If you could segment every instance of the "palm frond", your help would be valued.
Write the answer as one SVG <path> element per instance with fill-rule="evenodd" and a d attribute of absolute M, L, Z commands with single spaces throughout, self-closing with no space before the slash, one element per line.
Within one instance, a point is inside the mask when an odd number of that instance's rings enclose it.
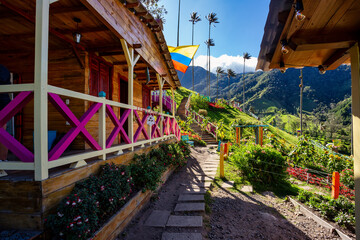
<path fill-rule="evenodd" d="M 218 75 L 223 74 L 225 73 L 224 69 L 220 67 L 217 67 L 216 72 Z"/>
<path fill-rule="evenodd" d="M 233 77 L 237 76 L 236 75 L 236 73 L 231 69 L 227 69 L 227 74 L 228 78 Z"/>
<path fill-rule="evenodd" d="M 199 16 L 197 12 L 192 12 L 190 15 L 190 20 L 188 20 L 194 24 L 200 21 L 201 21 L 200 14 Z"/>
<path fill-rule="evenodd" d="M 208 14 L 209 15 L 205 17 L 209 22 L 210 26 L 212 24 L 219 23 L 218 18 L 219 17 L 216 17 L 217 14 L 213 12 L 212 12 Z"/>
<path fill-rule="evenodd" d="M 244 52 L 243 54 L 243 58 L 246 60 L 248 60 L 252 57 L 248 52 Z"/>
<path fill-rule="evenodd" d="M 205 41 L 205 43 L 208 47 L 211 46 L 209 47 L 214 46 L 215 46 L 214 40 L 213 39 L 209 39 Z"/>

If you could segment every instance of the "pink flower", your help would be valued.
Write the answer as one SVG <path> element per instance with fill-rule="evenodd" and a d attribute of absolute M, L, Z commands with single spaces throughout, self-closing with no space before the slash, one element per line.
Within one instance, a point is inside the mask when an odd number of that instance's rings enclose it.
<path fill-rule="evenodd" d="M 103 186 L 101 186 L 100 190 L 103 191 L 105 190 L 105 187 Z"/>
<path fill-rule="evenodd" d="M 121 175 L 124 175 L 125 173 L 126 172 L 121 172 Z"/>
<path fill-rule="evenodd" d="M 83 221 L 88 222 L 88 218 L 87 218 Z"/>
<path fill-rule="evenodd" d="M 57 214 L 59 217 L 63 217 L 64 215 L 65 214 L 61 214 L 59 211 Z"/>
<path fill-rule="evenodd" d="M 72 224 L 71 222 L 70 227 L 73 227 L 73 223 Z"/>

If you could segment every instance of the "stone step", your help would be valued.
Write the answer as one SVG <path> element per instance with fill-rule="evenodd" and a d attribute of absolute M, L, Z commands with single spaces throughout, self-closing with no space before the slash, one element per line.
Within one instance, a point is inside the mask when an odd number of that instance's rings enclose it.
<path fill-rule="evenodd" d="M 184 216 L 170 215 L 169 219 L 166 225 L 168 227 L 202 227 L 203 225 L 203 221 L 202 216 Z"/>
<path fill-rule="evenodd" d="M 205 203 L 178 203 L 175 207 L 175 212 L 204 212 L 205 210 Z"/>
<path fill-rule="evenodd" d="M 202 194 L 202 195 L 206 193 L 206 190 L 203 188 L 197 190 L 191 189 L 187 189 L 182 193 L 187 194 Z"/>
<path fill-rule="evenodd" d="M 170 233 L 166 232 L 162 234 L 162 240 L 202 240 L 202 236 L 201 233 Z"/>
<path fill-rule="evenodd" d="M 146 221 L 145 224 L 145 226 L 156 227 L 165 227 L 166 223 L 167 223 L 171 212 L 169 211 L 154 210 L 150 215 Z"/>
<path fill-rule="evenodd" d="M 204 195 L 199 195 L 185 194 L 181 194 L 178 199 L 179 202 L 203 202 L 204 200 Z"/>

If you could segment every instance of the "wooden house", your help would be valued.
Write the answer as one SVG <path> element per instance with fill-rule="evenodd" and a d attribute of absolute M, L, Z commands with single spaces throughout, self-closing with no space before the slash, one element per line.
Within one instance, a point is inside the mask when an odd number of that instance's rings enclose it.
<path fill-rule="evenodd" d="M 180 132 L 173 110 L 171 115 L 162 113 L 162 89 L 176 89 L 180 84 L 177 74 L 174 68 L 162 30 L 161 22 L 156 21 L 138 0 L 0 0 L 0 63 L 8 68 L 12 75 L 13 85 L 0 85 L 0 93 L 11 93 L 13 99 L 0 113 L 0 122 L 1 128 L 13 118 L 14 128 L 14 135 L 0 128 L 0 142 L 10 150 L 9 161 L 0 162 L 0 169 L 3 175 L 0 179 L 0 227 L 5 228 L 16 228 L 38 230 L 42 230 L 44 217 L 64 196 L 70 192 L 75 183 L 96 172 L 100 165 L 107 161 L 125 163 L 131 159 L 135 151 L 143 152 L 147 146 L 179 138 Z M 159 112 L 151 111 L 151 92 L 155 90 L 160 90 Z"/>
<path fill-rule="evenodd" d="M 257 69 L 261 69 L 267 71 L 271 69 L 279 69 L 285 72 L 287 68 L 318 67 L 320 74 L 328 70 L 334 70 L 342 64 L 351 64 L 352 92 L 352 122 L 355 188 L 356 193 L 360 192 L 360 54 L 359 50 L 360 32 L 360 1 L 356 0 L 321 0 L 317 1 L 307 0 L 272 0 L 271 2 L 260 51 L 258 59 Z M 360 194 L 355 194 L 356 222 L 356 231 L 357 239 L 360 239 Z"/>

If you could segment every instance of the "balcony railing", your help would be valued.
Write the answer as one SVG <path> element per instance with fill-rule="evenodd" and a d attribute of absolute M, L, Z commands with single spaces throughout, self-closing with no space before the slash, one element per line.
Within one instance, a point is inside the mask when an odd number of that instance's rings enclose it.
<path fill-rule="evenodd" d="M 173 104 L 175 105 L 174 108 L 176 111 L 176 102 L 173 100 L 172 100 L 170 96 L 168 96 L 164 95 L 163 98 L 163 105 L 167 110 L 172 112 L 173 110 Z M 159 94 L 153 94 L 152 97 L 152 102 L 155 103 L 159 103 Z"/>
<path fill-rule="evenodd" d="M 191 100 L 191 95 L 193 94 L 190 94 L 187 101 L 185 105 L 185 115 L 188 116 L 186 117 L 191 116 L 198 125 L 203 126 L 204 122 L 206 122 L 207 120 L 201 115 L 192 110 L 191 110 L 190 106 Z M 208 121 L 205 126 L 205 131 L 212 135 L 217 141 L 217 132 L 218 128 L 216 124 L 213 123 Z"/>
<path fill-rule="evenodd" d="M 48 100 L 70 125 L 71 129 L 66 133 L 48 153 L 48 160 L 44 166 L 47 170 L 72 163 L 74 167 L 86 164 L 85 159 L 95 158 L 106 159 L 106 154 L 120 153 L 127 148 L 132 150 L 136 147 L 172 138 L 180 139 L 180 129 L 175 118 L 171 115 L 163 114 L 149 110 L 105 99 L 49 85 L 47 86 Z M 4 108 L 0 112 L 0 142 L 4 145 L 16 156 L 19 161 L 14 161 L 0 162 L 0 170 L 35 170 L 34 158 L 34 153 L 31 151 L 2 128 L 11 118 L 25 107 L 34 97 L 34 84 L 20 84 L 16 85 L 1 85 L 0 93 L 17 93 L 13 100 Z M 60 96 L 92 102 L 87 111 L 79 118 L 70 109 Z M 81 153 L 62 155 L 73 142 L 77 136 L 81 136 L 84 141 L 90 146 L 91 150 L 85 150 Z M 98 120 L 98 139 L 96 140 L 89 132 L 86 128 L 86 124 L 92 119 Z M 133 122 L 129 119 L 133 111 L 134 120 L 137 124 L 137 128 L 132 135 L 130 131 L 125 131 L 126 120 Z M 123 143 L 120 144 L 113 144 L 120 134 Z M 121 116 L 119 118 L 115 113 L 115 109 L 123 109 Z M 107 118 L 112 122 L 113 128 L 107 128 Z M 147 121 L 150 115 L 153 121 Z M 47 138 L 46 132 L 41 138 Z M 98 118 L 93 118 L 96 113 L 98 113 Z M 139 139 L 143 136 L 142 140 Z"/>

